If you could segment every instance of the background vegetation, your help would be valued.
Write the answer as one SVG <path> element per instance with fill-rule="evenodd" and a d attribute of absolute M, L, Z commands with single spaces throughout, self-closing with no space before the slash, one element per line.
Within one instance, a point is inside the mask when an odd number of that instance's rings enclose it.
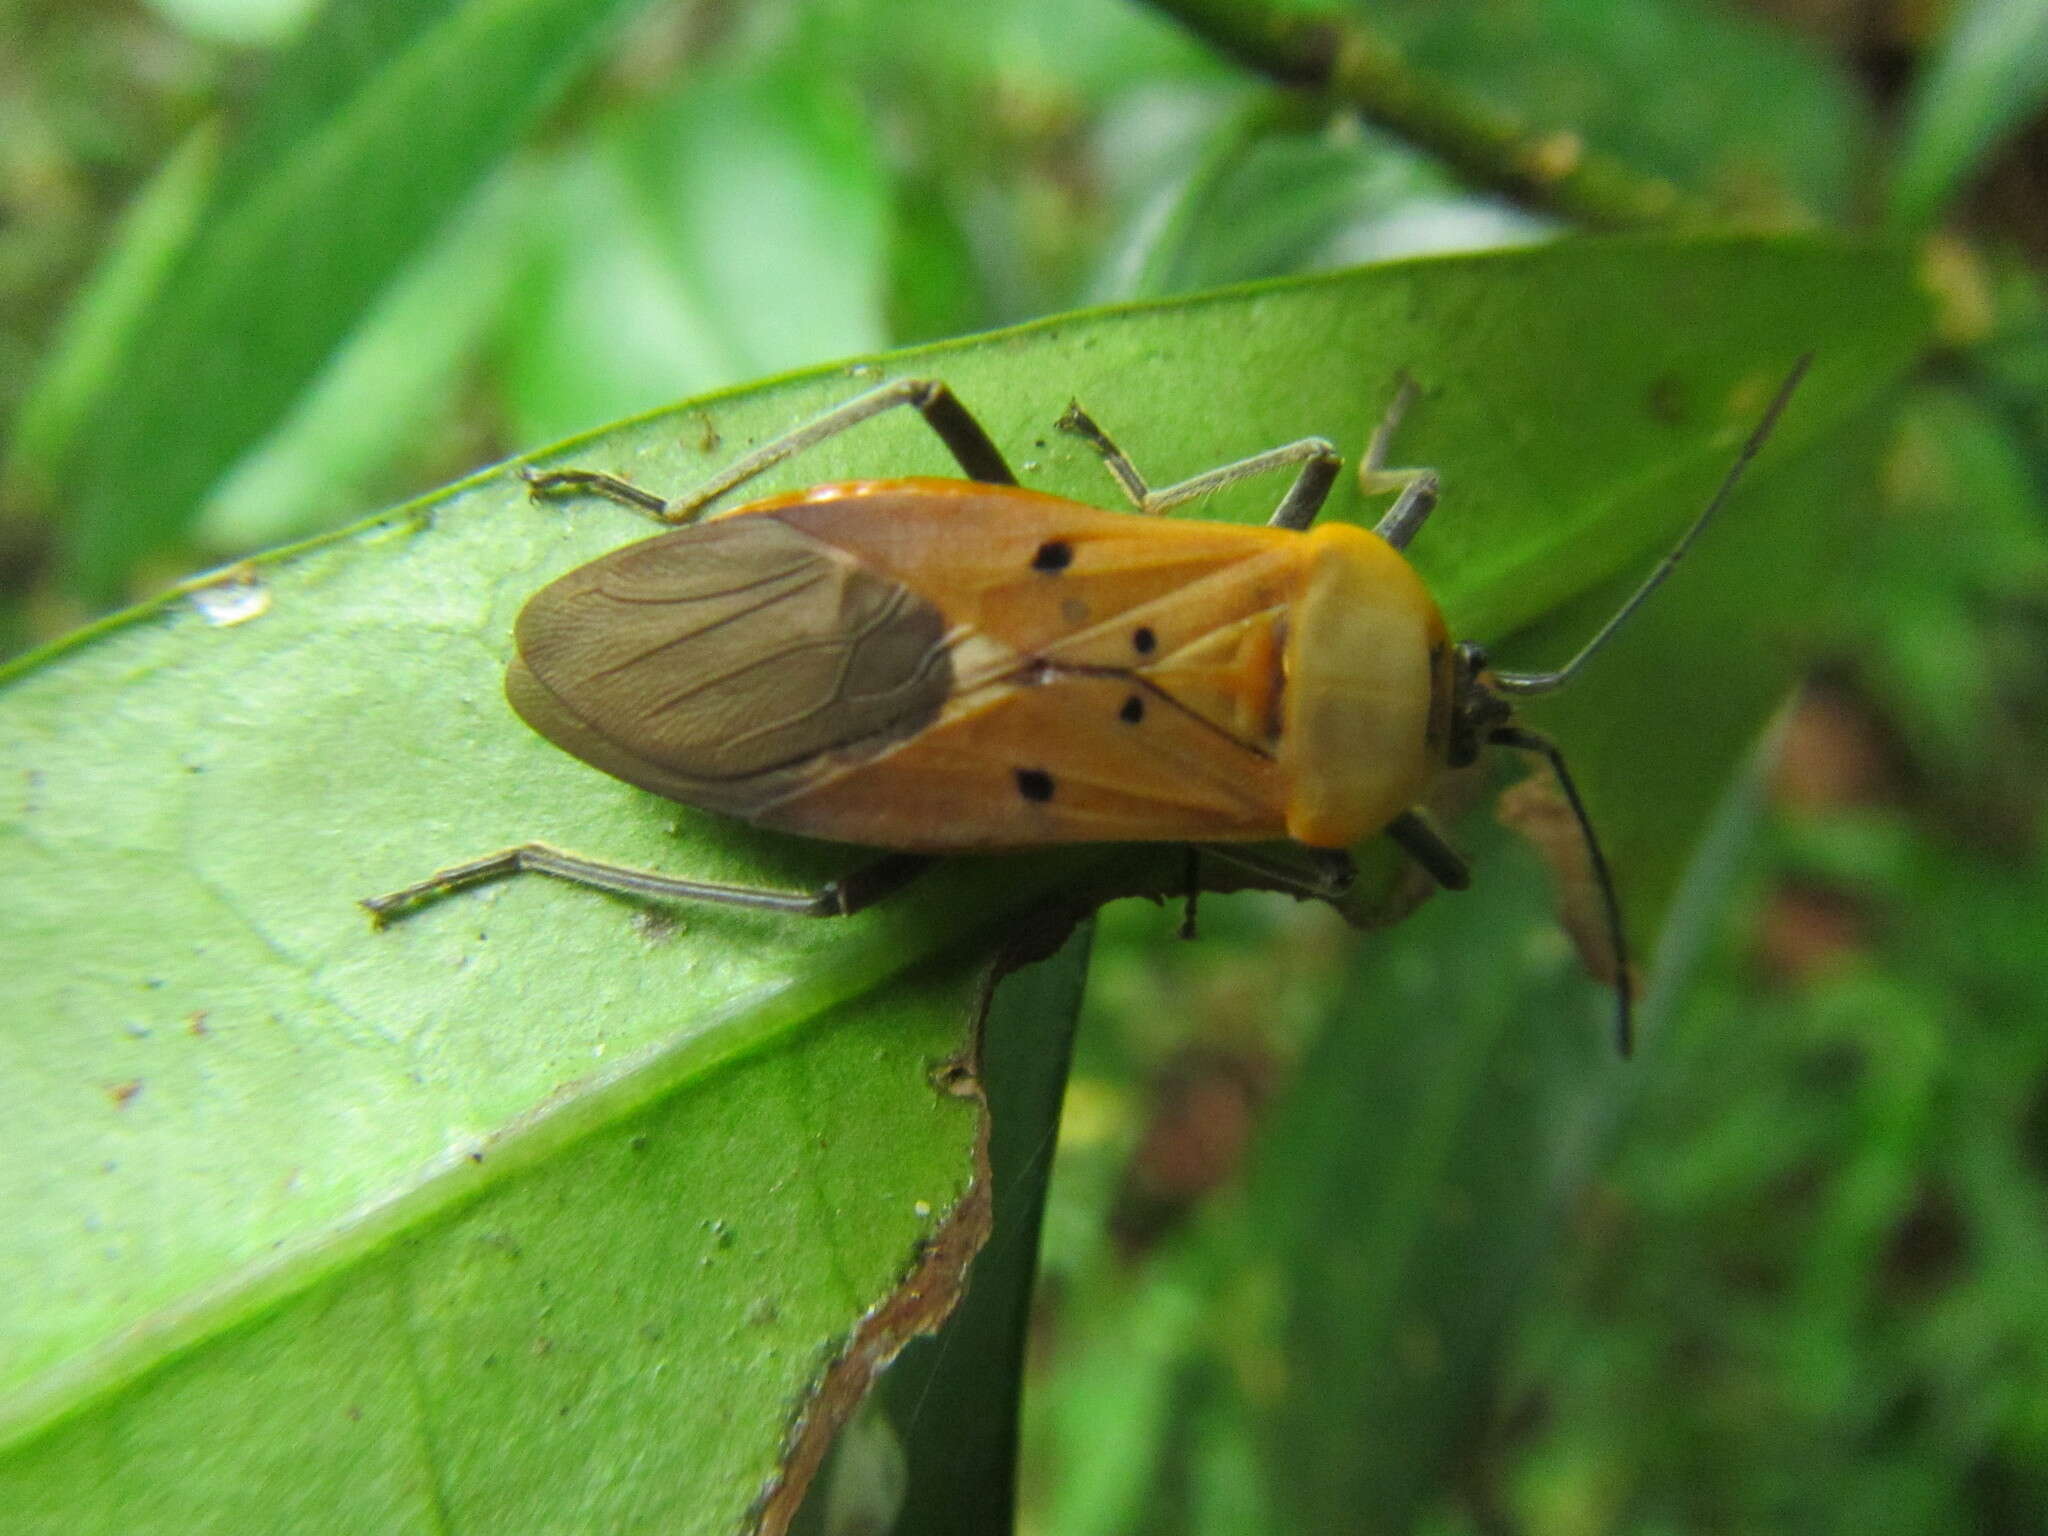
<path fill-rule="evenodd" d="M 1351 1306 L 1362 1281 L 1316 1271 L 1356 1212 L 1315 1203 L 1334 1139 L 1404 1124 L 1458 1057 L 1403 1056 L 1401 1042 L 1494 1027 L 1587 1030 L 1591 1001 L 1550 926 L 1535 861 L 1473 817 L 1483 889 L 1362 941 L 1323 910 L 1251 895 L 1206 903 L 1201 945 L 1145 903 L 1112 906 L 1100 919 L 1045 1224 L 1020 1474 L 1025 1525 L 1044 1532 L 1286 1529 L 1271 1469 L 1290 1468 L 1315 1525 L 1457 1532 L 2040 1530 L 2048 1504 L 2048 1017 L 2039 759 L 2048 731 L 2048 137 L 2048 7 L 2016 0 L 1947 6 L 1395 0 L 1352 12 L 1354 112 L 1276 88 L 1321 55 L 1254 9 L 1055 1 L 532 6 L 173 0 L 142 6 L 6 2 L 0 10 L 0 417 L 8 423 L 0 539 L 0 648 L 24 650 L 193 569 L 306 535 L 500 457 L 767 373 L 1104 303 L 1404 255 L 1708 223 L 1885 231 L 1910 246 L 1937 301 L 1938 337 L 1879 428 L 1877 491 L 1850 480 L 1839 578 L 1800 628 L 1811 680 L 1773 732 L 1777 752 L 1723 816 L 1713 902 L 1680 923 L 1695 957 L 1627 1079 L 1608 1079 L 1530 1233 L 1471 1237 L 1474 1274 L 1423 1266 L 1471 1323 L 1347 1334 L 1341 1318 L 1275 1352 L 1276 1294 L 1314 1281 Z M 867 1451 L 834 1481 L 835 1519 L 853 1521 L 889 1453 Z M 931 1359 L 911 1355 L 893 1402 L 913 1444 Z M 1432 1185 L 1402 1205 L 1440 1224 L 1453 1201 Z M 1386 1189 L 1455 1164 L 1379 1167 Z M 933 1040 L 960 1007 L 932 981 Z"/>

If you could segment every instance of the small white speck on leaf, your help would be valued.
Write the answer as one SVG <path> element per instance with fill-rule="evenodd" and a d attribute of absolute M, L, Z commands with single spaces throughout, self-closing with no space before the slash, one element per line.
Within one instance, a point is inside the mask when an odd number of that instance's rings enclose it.
<path fill-rule="evenodd" d="M 233 626 L 264 616 L 272 607 L 272 593 L 254 568 L 245 564 L 230 568 L 206 584 L 194 589 L 189 595 L 190 601 L 207 622 L 217 627 Z"/>

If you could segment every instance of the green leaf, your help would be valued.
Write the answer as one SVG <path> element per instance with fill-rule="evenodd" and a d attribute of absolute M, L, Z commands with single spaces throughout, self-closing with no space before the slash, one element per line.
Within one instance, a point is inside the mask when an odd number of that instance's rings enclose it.
<path fill-rule="evenodd" d="M 226 152 L 202 229 L 125 335 L 147 335 L 105 379 L 63 451 L 64 559 L 73 587 L 100 600 L 117 591 L 136 564 L 174 541 L 216 479 L 270 430 L 382 288 L 564 86 L 612 24 L 638 0 L 414 0 L 401 4 L 332 5 L 284 61 L 250 124 Z"/>
<path fill-rule="evenodd" d="M 964 1191 L 974 1106 L 933 1094 L 926 1075 L 957 1046 L 984 967 L 969 956 L 925 967 L 846 1007 L 813 1007 L 801 1036 L 735 1071 L 688 1057 L 687 1026 L 647 1045 L 650 1029 L 581 1013 L 559 993 L 551 1008 L 397 1040 L 307 1038 L 321 1015 L 282 996 L 238 1008 L 217 989 L 201 1035 L 175 1026 L 130 1044 L 154 1055 L 116 1125 L 96 1127 L 97 1163 L 65 1181 L 74 1229 L 61 1275 L 8 1273 L 50 1297 L 50 1282 L 166 1267 L 189 1291 L 178 1306 L 142 1319 L 140 1345 L 161 1362 L 147 1377 L 88 1404 L 0 1460 L 11 1529 L 25 1533 L 204 1528 L 299 1530 L 499 1529 L 732 1531 L 783 1477 L 783 1453 L 828 1366 L 887 1357 L 907 1316 L 863 1332 L 861 1318 L 903 1278 Z M 221 1275 L 222 1251 L 300 1202 L 329 1206 L 345 1184 L 359 1197 L 312 1251 L 276 1251 Z M 533 1077 L 557 1082 L 523 1121 L 463 1094 L 465 1064 L 517 1054 Z M 117 1229 L 93 1202 L 94 1188 L 150 1189 L 201 1231 L 130 1219 Z M 278 1063 L 296 1050 L 382 1063 L 296 1094 Z M 409 1178 L 366 1193 L 360 1176 L 387 1158 L 361 1152 L 382 1126 L 399 1152 L 440 1144 Z M 150 1119 L 203 1112 L 221 1100 L 224 1141 L 191 1132 L 159 1162 Z M 108 1386 L 106 1354 L 58 1375 L 56 1397 Z M 57 1112 L 114 1109 L 103 1083 L 74 1080 Z M 599 1124 L 591 1135 L 545 1124 L 563 1114 Z M 906 1091 L 860 1103 L 892 1074 Z M 606 1045 L 636 1050 L 636 1061 L 606 1065 Z M 670 1078 L 670 1090 L 649 1100 L 650 1074 Z M 225 1295 L 204 1295 L 206 1272 L 225 1282 Z"/>
<path fill-rule="evenodd" d="M 1303 1361 L 1270 1433 L 1274 1481 L 1303 1523 L 1368 1497 L 1393 1531 L 1449 1477 L 1460 1434 L 1495 1389 L 1502 1347 L 1570 1196 L 1588 1176 L 1632 1098 L 1660 1080 L 1663 1017 L 1717 903 L 1694 896 L 1664 933 L 1639 1023 L 1645 1043 L 1638 1062 L 1622 1067 L 1603 1048 L 1611 1002 L 1589 988 L 1531 896 L 1529 852 L 1496 845 L 1478 858 L 1485 894 L 1454 924 L 1447 901 L 1408 925 L 1400 954 L 1366 956 L 1275 1132 L 1276 1158 L 1254 1190 L 1254 1207 L 1283 1226 L 1267 1247 L 1284 1282 L 1283 1352 Z M 1578 688 L 1527 712 L 1567 746 L 1636 926 L 1639 954 L 1657 932 L 1641 918 L 1670 910 L 1700 835 L 1793 679 L 1812 611 L 1822 603 L 1844 530 L 1810 510 L 1828 502 L 1862 508 L 1876 447 L 1866 421 L 1853 419 L 1803 447 L 1774 442 L 1771 460 L 1683 571 Z M 1514 645 L 1515 655 L 1564 656 L 1636 583 L 1634 573 L 1575 602 Z M 1345 1439 L 1374 1450 L 1348 1459 L 1327 1454 Z"/>
<path fill-rule="evenodd" d="M 1501 1342 L 1559 1218 L 1559 1196 L 1583 1174 L 1587 1118 L 1614 1097 L 1618 1067 L 1581 975 L 1530 921 L 1541 909 L 1530 868 L 1497 832 L 1479 841 L 1484 867 L 1472 890 L 1431 904 L 1384 942 L 1363 946 L 1337 1006 L 1268 1129 L 1241 1218 L 1217 1234 L 1271 1298 L 1273 1357 L 1287 1361 L 1278 1401 L 1262 1422 L 1267 1486 L 1287 1528 L 1402 1532 L 1447 1480 L 1464 1428 L 1486 1399 Z"/>
<path fill-rule="evenodd" d="M 190 132 L 123 213 L 108 254 L 74 302 L 14 424 L 3 474 L 8 496 L 44 501 L 58 494 L 61 465 L 82 424 L 127 352 L 139 344 L 143 322 L 156 302 L 166 276 L 184 254 L 213 191 L 220 160 L 220 124 L 209 121 Z"/>
<path fill-rule="evenodd" d="M 815 925 L 728 909 L 656 910 L 528 879 L 442 901 L 377 935 L 352 903 L 451 861 L 530 838 L 713 880 L 801 889 L 856 864 L 855 853 L 758 835 L 597 776 L 522 729 L 499 696 L 513 614 L 540 584 L 641 531 L 612 507 L 536 505 L 498 471 L 362 525 L 195 585 L 15 664 L 0 695 L 0 778 L 12 796 L 0 851 L 0 1201 L 10 1218 L 0 1249 L 0 1498 L 51 1530 L 497 1523 L 574 1529 L 654 1519 L 676 1529 L 731 1530 L 814 1426 L 848 1405 L 842 1357 L 870 1364 L 895 1343 L 857 1332 L 896 1291 L 970 1185 L 973 1118 L 932 1074 L 962 1047 L 984 961 L 1057 891 L 1173 878 L 1173 853 L 1068 852 L 955 862 L 869 914 Z M 1355 449 L 1405 368 L 1425 386 L 1396 456 L 1441 467 L 1448 495 L 1413 551 L 1459 634 L 1498 637 L 1641 562 L 1699 504 L 1796 349 L 1820 358 L 1754 482 L 1760 490 L 1883 396 L 1925 329 L 1903 258 L 1880 249 L 1811 240 L 1629 239 L 1403 264 L 1078 316 L 757 385 L 622 425 L 548 456 L 674 490 L 888 373 L 946 377 L 1036 486 L 1111 504 L 1101 465 L 1050 425 L 1075 396 L 1161 481 L 1314 431 Z M 863 473 L 945 473 L 946 457 L 911 414 L 865 425 L 765 477 L 759 490 Z M 1263 518 L 1278 487 L 1241 484 L 1201 514 Z M 1729 538 L 1715 546 L 1745 569 L 1782 552 Z M 1725 603 L 1708 642 L 1761 616 Z M 1828 499 L 1806 496 L 1773 517 L 1823 517 Z M 1657 835 L 1682 849 L 1692 828 L 1671 815 Z M 1331 515 L 1370 515 L 1345 485 Z"/>
<path fill-rule="evenodd" d="M 1917 227 L 1932 221 L 1970 177 L 2048 98 L 2048 5 L 2039 0 L 1962 0 L 1931 61 L 1916 82 L 1891 197 L 1892 220 L 1901 227 Z"/>
<path fill-rule="evenodd" d="M 1414 64 L 1484 97 L 1536 127 L 1552 130 L 1670 180 L 1725 207 L 1776 218 L 1795 210 L 1840 219 L 1852 213 L 1857 171 L 1873 130 L 1869 110 L 1856 87 L 1825 54 L 1782 29 L 1733 7 L 1680 0 L 1640 0 L 1620 7 L 1603 0 L 1534 0 L 1508 7 L 1477 0 L 1382 0 L 1361 10 Z"/>
<path fill-rule="evenodd" d="M 1198 117 L 1188 113 L 1184 91 L 1177 100 L 1186 116 L 1168 142 L 1124 166 L 1124 228 L 1110 249 L 1092 288 L 1103 299 L 1155 297 L 1228 282 L 1338 268 L 1367 260 L 1523 243 L 1548 236 L 1550 226 L 1493 200 L 1468 194 L 1440 167 L 1397 142 L 1368 129 L 1334 133 L 1327 114 L 1295 96 L 1261 92 L 1225 111 L 1221 100 Z"/>
<path fill-rule="evenodd" d="M 893 342 L 908 345 L 960 334 L 984 324 L 991 305 L 977 272 L 968 228 L 941 178 L 913 172 L 896 178 L 886 252 L 884 306 L 888 332 Z"/>
<path fill-rule="evenodd" d="M 606 127 L 588 151 L 566 157 L 558 169 L 552 219 L 539 233 L 539 279 L 506 324 L 504 343 L 514 405 L 525 440 L 542 440 L 826 355 L 872 350 L 884 341 L 879 306 L 887 190 L 872 139 L 836 93 L 820 97 L 808 72 L 784 59 L 751 67 L 745 60 L 699 74 Z"/>
<path fill-rule="evenodd" d="M 376 492 L 388 489 L 393 464 L 434 438 L 460 406 L 462 377 L 497 320 L 528 234 L 525 207 L 536 179 L 521 168 L 496 178 L 389 284 L 279 425 L 219 480 L 201 510 L 193 541 L 202 548 L 230 556 L 330 527 Z"/>
<path fill-rule="evenodd" d="M 908 1479 L 905 1503 L 892 1530 L 902 1536 L 1002 1530 L 1013 1502 L 1026 1332 L 1038 1264 L 1039 1230 L 1053 1158 L 1049 1155 L 1060 1112 L 1092 933 L 1088 925 L 1055 958 L 1006 981 L 983 1029 L 983 1076 L 991 1124 L 988 1151 L 993 1207 L 989 1239 L 975 1264 L 968 1294 L 943 1330 L 914 1344 L 884 1380 L 883 1402 L 902 1431 Z"/>
<path fill-rule="evenodd" d="M 1317 1040 L 1269 1115 L 1246 1192 L 1209 1210 L 1200 1229 L 1089 1327 L 1098 1335 L 1067 1387 L 1078 1406 L 1062 1423 L 1073 1444 L 1136 1469 L 1122 1499 L 1149 1508 L 1194 1494 L 1242 1455 L 1224 1429 L 1258 1440 L 1261 1506 L 1276 1511 L 1273 1528 L 1405 1531 L 1451 1479 L 1468 1430 L 1496 1390 L 1503 1352 L 1572 1196 L 1596 1167 L 1633 1099 L 1674 1070 L 1663 1049 L 1663 1018 L 1716 915 L 1754 794 L 1729 796 L 1728 783 L 1794 675 L 1801 624 L 1828 578 L 1839 529 L 1815 507 L 1872 500 L 1845 493 L 1875 458 L 1861 420 L 1798 449 L 1775 440 L 1726 518 L 1591 673 L 1545 707 L 1543 721 L 1566 746 L 1643 941 L 1646 914 L 1670 912 L 1638 1021 L 1642 1048 L 1626 1065 L 1613 1056 L 1611 994 L 1592 986 L 1557 928 L 1537 857 L 1496 827 L 1460 826 L 1474 889 L 1435 898 L 1394 932 L 1367 938 Z M 1568 655 L 1638 581 L 1633 571 L 1518 637 L 1511 651 L 1532 665 Z M 1049 1524 L 1062 1536 L 1123 1526 L 1081 1518 L 1088 1499 L 1061 1500 Z M 1140 1353 L 1159 1307 L 1201 1318 Z M 1063 1495 L 1087 1467 L 1059 1458 Z M 1686 869 L 1711 820 L 1706 868 Z M 1183 1442 L 1197 1420 L 1221 1450 Z"/>
<path fill-rule="evenodd" d="M 1882 416 L 1868 411 L 1828 425 L 1817 438 L 1798 443 L 1794 414 L 1708 538 L 1688 556 L 1680 573 L 1573 688 L 1529 703 L 1523 717 L 1568 746 L 1571 766 L 1594 812 L 1630 916 L 1639 958 L 1646 959 L 1702 827 L 1825 633 L 1819 615 L 1841 600 L 1833 579 L 1867 534 L 1850 521 L 1878 501 L 1873 480 L 1891 400 Z M 1638 565 L 1574 602 L 1500 652 L 1504 664 L 1538 666 L 1566 659 L 1631 592 L 1645 571 Z M 1672 507 L 1681 516 L 1705 502 L 1713 471 Z M 1813 404 L 1802 391 L 1793 408 L 1803 417 Z"/>
<path fill-rule="evenodd" d="M 304 26 L 317 0 L 150 0 L 151 7 L 168 21 L 199 37 L 231 45 L 247 47 L 277 44 Z"/>

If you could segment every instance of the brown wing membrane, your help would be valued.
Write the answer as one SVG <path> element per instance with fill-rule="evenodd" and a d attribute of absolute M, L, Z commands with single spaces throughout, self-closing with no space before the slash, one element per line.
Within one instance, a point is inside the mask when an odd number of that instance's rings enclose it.
<path fill-rule="evenodd" d="M 506 690 L 517 711 L 540 733 L 591 764 L 657 793 L 744 816 L 788 781 L 820 766 L 861 760 L 920 730 L 936 716 L 953 687 L 942 616 L 898 581 L 769 517 L 723 518 L 640 541 L 575 570 L 535 595 L 520 616 Z"/>

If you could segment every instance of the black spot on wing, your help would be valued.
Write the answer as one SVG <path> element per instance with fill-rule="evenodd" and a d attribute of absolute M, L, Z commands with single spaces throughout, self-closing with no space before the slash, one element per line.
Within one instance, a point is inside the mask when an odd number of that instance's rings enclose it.
<path fill-rule="evenodd" d="M 1033 569 L 1047 573 L 1055 573 L 1065 570 L 1073 561 L 1073 550 L 1071 544 L 1063 540 L 1049 540 L 1039 546 L 1031 562 Z"/>

